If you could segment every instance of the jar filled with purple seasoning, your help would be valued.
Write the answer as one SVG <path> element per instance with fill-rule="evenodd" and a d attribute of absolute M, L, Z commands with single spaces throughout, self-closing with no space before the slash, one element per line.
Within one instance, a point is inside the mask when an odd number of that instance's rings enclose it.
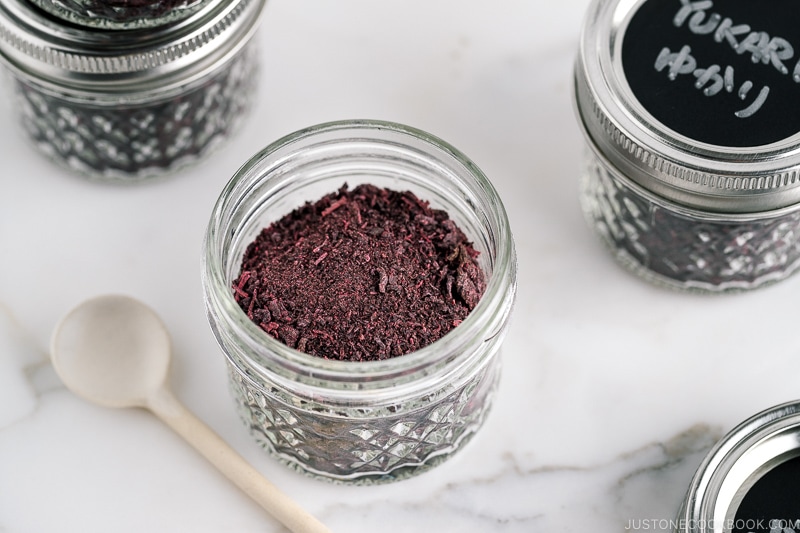
<path fill-rule="evenodd" d="M 800 94 L 800 40 L 796 40 L 800 14 L 792 0 L 776 0 L 767 6 L 742 0 L 696 2 L 687 0 L 594 1 L 590 6 L 584 24 L 575 71 L 575 96 L 577 115 L 588 145 L 580 196 L 586 219 L 620 262 L 649 281 L 675 288 L 704 292 L 722 292 L 752 289 L 787 278 L 800 266 L 800 108 L 795 103 Z"/>
<path fill-rule="evenodd" d="M 202 157 L 230 135 L 245 114 L 257 86 L 257 59 L 253 37 L 266 0 L 221 0 L 201 10 L 179 24 L 141 30 L 104 31 L 78 27 L 44 15 L 25 0 L 9 0 L 0 4 L 0 57 L 10 75 L 6 76 L 22 128 L 39 151 L 66 168 L 95 179 L 129 181 L 170 173 Z"/>
<path fill-rule="evenodd" d="M 159 26 L 179 21 L 191 16 L 213 0 L 28 0 L 48 13 L 63 20 L 76 24 L 93 28 L 124 30 Z"/>
<path fill-rule="evenodd" d="M 516 293 L 516 254 L 507 216 L 495 189 L 475 165 L 443 141 L 413 128 L 391 123 L 368 121 L 346 121 L 315 126 L 280 139 L 250 159 L 225 187 L 213 211 L 206 235 L 202 283 L 209 322 L 227 363 L 230 387 L 238 412 L 250 432 L 270 454 L 288 466 L 310 476 L 336 482 L 362 484 L 394 481 L 424 472 L 457 452 L 475 435 L 489 412 L 499 378 L 499 351 L 506 332 Z"/>

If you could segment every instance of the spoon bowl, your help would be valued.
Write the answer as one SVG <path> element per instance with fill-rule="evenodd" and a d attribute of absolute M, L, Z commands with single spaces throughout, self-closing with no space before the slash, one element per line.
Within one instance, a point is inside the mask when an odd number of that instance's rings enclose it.
<path fill-rule="evenodd" d="M 53 337 L 51 351 L 54 368 L 70 390 L 93 403 L 109 407 L 145 407 L 148 399 L 166 383 L 170 364 L 171 346 L 169 334 L 159 317 L 148 307 L 135 299 L 118 295 L 107 295 L 88 300 L 71 311 L 62 319 Z"/>
<path fill-rule="evenodd" d="M 242 490 L 294 533 L 330 533 L 327 528 L 304 510 L 252 467 L 217 434 L 182 405 L 169 390 L 168 381 L 171 353 L 171 344 L 168 332 L 159 317 L 146 305 L 128 296 L 108 295 L 88 300 L 69 312 L 60 322 L 53 335 L 51 346 L 51 355 L 54 368 L 66 386 L 76 394 L 94 403 L 109 407 L 143 407 L 152 412 L 182 437 Z"/>

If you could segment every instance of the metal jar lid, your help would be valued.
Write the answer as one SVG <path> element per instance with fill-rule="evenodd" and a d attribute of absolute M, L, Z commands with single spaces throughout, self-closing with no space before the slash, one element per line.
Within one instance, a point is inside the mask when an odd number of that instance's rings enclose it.
<path fill-rule="evenodd" d="M 703 460 L 691 483 L 676 523 L 675 532 L 680 533 L 728 533 L 732 531 L 775 531 L 776 525 L 800 523 L 800 516 L 741 516 L 747 499 L 758 487 L 757 483 L 778 472 L 781 467 L 789 465 L 800 458 L 800 402 L 790 402 L 765 410 L 740 424 L 719 441 Z M 796 486 L 781 486 L 792 500 L 788 505 L 794 513 L 799 512 Z"/>
<path fill-rule="evenodd" d="M 3 0 L 0 4 L 0 57 L 14 71 L 48 87 L 93 95 L 110 93 L 121 95 L 175 89 L 205 75 L 237 52 L 249 39 L 255 30 L 266 0 L 216 0 L 185 20 L 164 27 L 125 31 L 107 31 L 77 27 L 48 16 L 39 11 L 26 0 Z"/>
<path fill-rule="evenodd" d="M 800 23 L 800 11 L 793 0 L 773 0 L 767 5 L 749 0 L 593 0 L 585 19 L 575 73 L 575 98 L 579 120 L 593 149 L 623 174 L 645 188 L 679 204 L 708 211 L 735 213 L 756 213 L 800 203 L 800 47 L 796 28 Z"/>

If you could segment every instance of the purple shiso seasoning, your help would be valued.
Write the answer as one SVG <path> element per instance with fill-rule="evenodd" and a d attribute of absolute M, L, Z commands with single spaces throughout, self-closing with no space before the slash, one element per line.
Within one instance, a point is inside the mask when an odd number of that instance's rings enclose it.
<path fill-rule="evenodd" d="M 270 335 L 292 348 L 326 359 L 357 361 L 381 360 L 406 354 L 431 344 L 459 325 L 479 302 L 487 281 L 477 259 L 479 254 L 447 213 L 430 205 L 409 191 L 400 192 L 363 183 L 351 191 L 347 185 L 313 203 L 308 202 L 262 230 L 247 248 L 242 260 L 241 273 L 232 285 L 234 299 L 251 320 Z"/>
<path fill-rule="evenodd" d="M 48 17 L 22 0 L 10 0 L 0 6 L 0 58 L 8 69 L 22 128 L 38 150 L 57 163 L 87 177 L 104 180 L 127 181 L 171 173 L 201 158 L 232 133 L 250 105 L 257 82 L 257 54 L 252 39 L 266 0 L 226 0 L 193 15 L 182 24 L 127 32 L 110 32 L 72 26 Z"/>
<path fill-rule="evenodd" d="M 66 21 L 87 27 L 117 30 L 127 30 L 160 26 L 187 18 L 211 2 L 211 0 L 29 0 L 35 5 L 52 15 Z"/>

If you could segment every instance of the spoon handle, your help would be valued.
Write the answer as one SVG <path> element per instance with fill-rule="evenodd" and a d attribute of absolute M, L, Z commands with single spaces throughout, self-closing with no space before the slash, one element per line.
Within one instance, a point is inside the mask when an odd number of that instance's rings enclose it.
<path fill-rule="evenodd" d="M 147 407 L 182 437 L 240 488 L 274 517 L 294 533 L 331 533 L 329 529 L 302 508 L 259 473 L 215 432 L 186 408 L 168 389 L 164 388 L 148 400 Z"/>

